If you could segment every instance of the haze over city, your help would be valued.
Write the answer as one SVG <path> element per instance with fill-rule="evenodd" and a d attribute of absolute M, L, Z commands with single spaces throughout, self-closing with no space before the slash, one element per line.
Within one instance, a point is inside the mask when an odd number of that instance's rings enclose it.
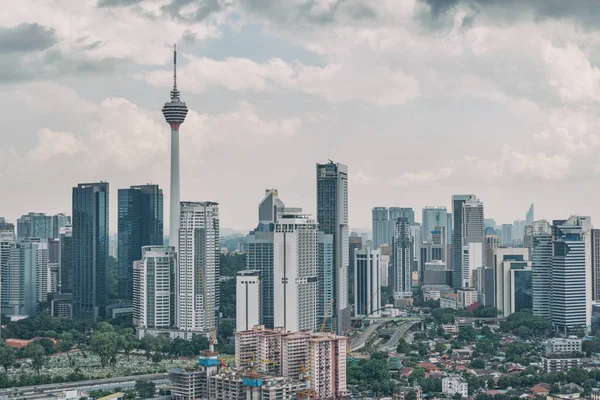
<path fill-rule="evenodd" d="M 568 8 L 560 1 L 509 1 L 498 7 L 481 0 L 282 1 L 271 4 L 250 0 L 219 0 L 197 1 L 163 0 L 23 1 L 12 4 L 0 14 L 0 104 L 3 110 L 0 176 L 5 188 L 1 203 L 3 215 L 12 220 L 29 211 L 70 212 L 71 188 L 79 182 L 108 181 L 111 185 L 111 231 L 116 231 L 116 189 L 151 182 L 169 188 L 169 131 L 160 112 L 171 85 L 171 44 L 180 45 L 180 89 L 190 111 L 181 134 L 181 199 L 219 201 L 222 226 L 246 230 L 256 225 L 256 208 L 265 188 L 276 187 L 285 201 L 315 214 L 315 163 L 333 159 L 349 166 L 350 227 L 370 227 L 371 207 L 398 205 L 420 210 L 424 205 L 449 205 L 452 193 L 475 193 L 485 203 L 486 215 L 501 223 L 523 218 L 530 203 L 535 202 L 537 218 L 565 218 L 570 214 L 600 216 L 597 194 L 598 164 L 597 108 L 600 80 L 597 25 L 598 10 L 588 1 L 570 2 Z"/>

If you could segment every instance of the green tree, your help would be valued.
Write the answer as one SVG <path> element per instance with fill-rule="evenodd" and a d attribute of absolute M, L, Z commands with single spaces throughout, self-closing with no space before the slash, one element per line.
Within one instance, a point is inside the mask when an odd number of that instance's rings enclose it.
<path fill-rule="evenodd" d="M 135 347 L 137 341 L 134 335 L 134 332 L 132 328 L 125 328 L 119 336 L 119 347 L 124 353 L 128 360 L 131 352 Z"/>
<path fill-rule="evenodd" d="M 39 376 L 40 371 L 46 363 L 47 357 L 46 352 L 43 346 L 36 342 L 33 342 L 27 346 L 24 350 L 24 357 L 31 359 L 31 364 L 33 368 Z"/>
<path fill-rule="evenodd" d="M 460 328 L 458 336 L 458 340 L 462 341 L 466 343 L 471 343 L 475 341 L 476 339 L 476 333 L 475 329 L 471 326 L 466 326 Z"/>
<path fill-rule="evenodd" d="M 156 387 L 153 381 L 138 380 L 140 381 L 136 381 L 135 386 L 135 390 L 140 398 L 144 399 L 153 398 L 156 392 Z"/>
<path fill-rule="evenodd" d="M 481 359 L 473 359 L 470 364 L 471 368 L 478 369 L 484 369 L 485 367 L 485 361 Z"/>
<path fill-rule="evenodd" d="M 4 368 L 6 373 L 8 373 L 8 369 L 14 365 L 16 359 L 14 350 L 3 342 L 1 342 L 0 349 L 0 365 Z"/>
<path fill-rule="evenodd" d="M 406 394 L 405 400 L 417 400 L 417 395 L 415 391 L 411 391 Z"/>
<path fill-rule="evenodd" d="M 397 352 L 402 354 L 406 354 L 410 352 L 410 345 L 404 339 L 400 339 L 398 342 L 397 348 L 396 350 Z"/>
<path fill-rule="evenodd" d="M 233 321 L 224 321 L 220 323 L 219 328 L 219 335 L 223 338 L 227 339 L 233 337 L 233 334 L 235 330 L 235 322 Z"/>
<path fill-rule="evenodd" d="M 435 347 L 435 351 L 439 353 L 442 353 L 446 351 L 446 346 L 445 344 L 441 342 L 437 342 Z"/>
<path fill-rule="evenodd" d="M 99 356 L 101 363 L 102 367 L 106 367 L 111 359 L 116 356 L 119 348 L 119 336 L 115 332 L 105 331 L 100 331 L 93 334 L 90 343 L 92 352 Z"/>

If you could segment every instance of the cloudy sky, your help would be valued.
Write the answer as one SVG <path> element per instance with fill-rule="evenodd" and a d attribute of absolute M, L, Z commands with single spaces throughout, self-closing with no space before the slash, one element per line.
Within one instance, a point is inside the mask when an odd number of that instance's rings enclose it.
<path fill-rule="evenodd" d="M 369 227 L 372 206 L 404 206 L 449 205 L 452 193 L 476 193 L 484 202 L 486 215 L 504 223 L 523 218 L 530 203 L 534 201 L 538 218 L 562 218 L 574 213 L 600 217 L 600 69 L 600 7 L 590 0 L 505 0 L 501 5 L 489 0 L 15 0 L 0 13 L 0 176 L 0 214 L 12 220 L 28 211 L 70 213 L 71 187 L 79 182 L 109 181 L 112 193 L 111 213 L 116 214 L 116 190 L 133 184 L 158 183 L 165 189 L 165 210 L 168 206 L 169 129 L 160 112 L 171 87 L 171 44 L 177 42 L 180 58 L 179 85 L 190 112 L 182 129 L 182 200 L 212 200 L 221 203 L 222 226 L 248 230 L 256 224 L 256 207 L 266 187 L 277 187 L 285 203 L 315 212 L 315 163 L 332 159 L 350 166 L 350 223 L 353 228 Z M 113 216 L 111 230 L 117 230 Z"/>

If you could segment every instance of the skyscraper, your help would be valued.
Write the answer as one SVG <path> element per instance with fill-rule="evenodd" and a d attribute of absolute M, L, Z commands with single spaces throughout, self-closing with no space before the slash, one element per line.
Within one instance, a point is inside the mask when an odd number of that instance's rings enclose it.
<path fill-rule="evenodd" d="M 14 234 L 14 224 L 7 221 L 4 217 L 0 217 L 0 232 L 9 232 Z"/>
<path fill-rule="evenodd" d="M 331 313 L 326 315 L 331 300 L 335 294 L 335 288 L 333 276 L 334 272 L 334 253 L 335 249 L 334 245 L 333 236 L 320 231 L 318 238 L 318 280 L 317 303 L 317 320 L 321 321 L 325 318 L 331 322 Z"/>
<path fill-rule="evenodd" d="M 443 227 L 445 233 L 447 230 L 447 211 L 446 207 L 433 207 L 429 206 L 422 209 L 422 219 L 421 236 L 422 240 L 430 242 L 433 238 L 432 233 L 438 227 Z M 446 239 L 444 238 L 444 244 Z"/>
<path fill-rule="evenodd" d="M 550 232 L 537 232 L 532 235 L 532 249 L 530 250 L 532 263 L 532 284 L 533 296 L 532 309 L 534 315 L 550 320 L 551 316 L 550 308 L 551 292 L 550 288 L 552 283 L 552 236 Z"/>
<path fill-rule="evenodd" d="M 469 194 L 471 195 L 452 195 L 452 209 L 453 221 L 451 261 L 452 267 L 452 286 L 455 288 L 460 288 L 462 284 L 462 262 L 463 240 L 463 206 L 465 202 L 476 199 L 475 195 Z"/>
<path fill-rule="evenodd" d="M 139 329 L 155 329 L 168 328 L 174 326 L 175 304 L 175 249 L 170 246 L 144 246 L 141 250 L 141 259 L 133 262 L 133 324 Z"/>
<path fill-rule="evenodd" d="M 14 225 L 11 230 L 5 227 L 5 230 L 0 230 L 0 268 L 1 284 L 0 293 L 2 309 L 2 313 L 8 315 L 10 311 L 9 306 L 9 270 L 10 250 L 16 239 L 14 232 Z"/>
<path fill-rule="evenodd" d="M 31 212 L 22 216 L 17 221 L 17 238 L 37 237 L 43 240 L 54 237 L 52 235 L 52 217 L 42 213 L 37 213 Z"/>
<path fill-rule="evenodd" d="M 181 218 L 178 258 L 178 267 L 176 271 L 176 297 L 177 301 L 175 325 L 181 331 L 190 333 L 189 337 L 195 333 L 207 333 L 212 329 L 216 329 L 216 316 L 219 308 L 220 296 L 220 285 L 219 210 L 217 202 L 181 202 Z"/>
<path fill-rule="evenodd" d="M 412 281 L 411 272 L 412 250 L 412 244 L 411 227 L 407 218 L 405 217 L 396 219 L 396 226 L 393 241 L 393 252 L 392 269 L 393 289 L 395 299 L 410 297 L 412 296 Z"/>
<path fill-rule="evenodd" d="M 389 239 L 389 234 L 388 236 L 389 228 L 388 229 L 389 224 L 388 211 L 386 207 L 374 207 L 372 210 L 372 227 L 373 247 L 377 249 L 383 244 L 392 244 L 388 243 Z"/>
<path fill-rule="evenodd" d="M 12 244 L 10 248 L 6 287 L 7 291 L 6 296 L 8 303 L 3 305 L 3 309 L 10 316 L 27 316 L 32 317 L 36 315 L 38 310 L 38 303 L 47 300 L 47 284 L 48 250 L 47 243 L 42 241 L 38 238 L 22 238 Z"/>
<path fill-rule="evenodd" d="M 325 164 L 316 164 L 317 193 L 317 220 L 320 230 L 327 234 L 333 235 L 335 249 L 333 279 L 335 283 L 335 298 L 333 310 L 333 318 L 338 334 L 346 333 L 350 326 L 350 308 L 348 302 L 348 238 L 349 234 L 348 217 L 348 168 L 342 164 L 331 161 Z"/>
<path fill-rule="evenodd" d="M 596 301 L 600 300 L 600 229 L 591 229 L 591 264 L 592 286 L 592 300 Z"/>
<path fill-rule="evenodd" d="M 171 128 L 171 155 L 170 178 L 170 204 L 169 237 L 169 245 L 178 249 L 178 244 L 180 221 L 180 172 L 179 149 L 179 127 L 185 120 L 188 110 L 186 104 L 180 100 L 180 93 L 177 87 L 177 81 L 176 68 L 177 56 L 176 47 L 174 47 L 174 65 L 173 88 L 170 94 L 170 102 L 165 103 L 162 109 L 165 119 L 169 124 Z"/>
<path fill-rule="evenodd" d="M 236 279 L 236 331 L 247 331 L 260 324 L 261 318 L 260 314 L 261 310 L 260 283 L 260 271 L 252 270 L 238 271 Z"/>
<path fill-rule="evenodd" d="M 511 224 L 502 224 L 501 229 L 501 242 L 503 246 L 512 246 L 513 240 L 512 233 L 513 229 L 513 225 Z"/>
<path fill-rule="evenodd" d="M 355 308 L 354 312 L 355 316 L 361 316 L 365 315 L 372 316 L 379 316 L 378 312 L 382 307 L 381 303 L 380 250 L 373 251 L 369 248 L 355 249 L 354 265 L 353 263 L 354 273 L 354 290 Z"/>
<path fill-rule="evenodd" d="M 161 246 L 163 242 L 163 197 L 162 190 L 156 185 L 149 184 L 145 185 L 132 186 L 128 189 L 118 189 L 118 298 L 125 301 L 133 301 L 133 261 L 142 260 L 142 246 Z"/>
<path fill-rule="evenodd" d="M 481 243 L 481 253 L 476 252 L 480 260 L 470 260 L 471 265 L 475 268 L 484 267 L 486 263 L 484 243 L 485 245 L 484 224 L 483 225 L 484 214 L 483 203 L 474 197 L 465 201 L 462 205 L 462 243 L 463 248 L 473 243 Z M 453 276 L 453 282 L 463 285 L 472 279 L 468 274 L 468 268 L 464 263 L 453 268 L 453 275 L 455 272 L 459 273 L 462 278 L 462 282 L 460 282 Z"/>
<path fill-rule="evenodd" d="M 527 225 L 531 225 L 535 220 L 534 211 L 534 204 L 532 203 L 529 208 L 526 214 L 525 224 Z"/>
<path fill-rule="evenodd" d="M 60 293 L 72 293 L 73 284 L 73 242 L 72 227 L 69 225 L 61 229 L 59 237 L 60 237 L 60 250 L 59 273 L 59 289 Z"/>
<path fill-rule="evenodd" d="M 260 202 L 258 210 L 259 214 L 259 223 L 267 224 L 275 221 L 278 212 L 282 210 L 286 206 L 279 198 L 277 189 L 265 189 L 265 196 L 261 202 Z"/>
<path fill-rule="evenodd" d="M 51 216 L 52 236 L 54 238 L 59 238 L 61 229 L 68 225 L 71 225 L 71 217 L 66 215 L 62 213 L 59 213 Z"/>
<path fill-rule="evenodd" d="M 288 212 L 287 210 L 278 215 L 274 228 L 274 323 L 276 327 L 282 327 L 290 331 L 316 330 L 317 300 L 318 231 L 316 222 L 308 215 L 301 213 L 301 209 Z"/>
<path fill-rule="evenodd" d="M 261 293 L 261 311 L 260 309 L 261 324 L 270 329 L 274 329 L 274 279 L 273 232 L 268 225 L 259 224 L 259 227 L 250 233 L 246 238 L 246 270 L 258 270 L 261 274 L 261 283 L 260 287 Z"/>
<path fill-rule="evenodd" d="M 394 232 L 395 228 L 395 222 L 400 218 L 407 218 L 409 225 L 414 225 L 415 221 L 414 210 L 409 207 L 389 207 L 389 220 L 392 221 L 391 226 L 391 231 Z"/>
<path fill-rule="evenodd" d="M 109 233 L 109 184 L 105 182 L 98 183 L 85 183 L 73 188 L 72 200 L 73 208 L 72 216 L 73 254 L 73 318 L 94 319 L 105 316 L 106 307 L 108 303 L 108 255 Z"/>
<path fill-rule="evenodd" d="M 553 248 L 551 282 L 551 296 L 550 303 L 551 319 L 556 328 L 564 332 L 586 331 L 589 327 L 588 315 L 586 296 L 587 289 L 586 276 L 586 252 L 582 226 L 561 224 L 554 226 Z"/>

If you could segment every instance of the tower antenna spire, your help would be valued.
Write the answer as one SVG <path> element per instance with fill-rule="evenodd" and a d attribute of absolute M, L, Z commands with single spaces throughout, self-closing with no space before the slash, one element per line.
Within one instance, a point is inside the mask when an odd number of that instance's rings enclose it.
<path fill-rule="evenodd" d="M 176 91 L 177 85 L 177 71 L 176 73 L 177 65 L 177 53 L 176 44 L 174 44 L 174 88 Z"/>

